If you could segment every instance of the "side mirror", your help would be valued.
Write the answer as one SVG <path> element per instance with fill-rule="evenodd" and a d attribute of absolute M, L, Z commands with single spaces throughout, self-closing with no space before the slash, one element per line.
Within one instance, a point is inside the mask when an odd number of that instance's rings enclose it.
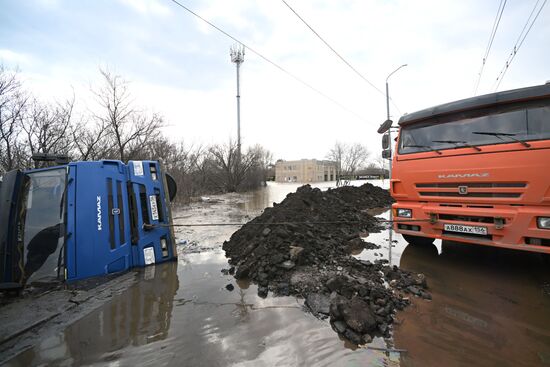
<path fill-rule="evenodd" d="M 388 149 L 382 151 L 382 158 L 387 159 L 391 159 L 391 151 Z"/>
<path fill-rule="evenodd" d="M 168 192 L 168 196 L 171 203 L 173 201 L 177 193 L 177 184 L 175 180 L 170 174 L 166 173 L 165 175 Z"/>
<path fill-rule="evenodd" d="M 386 133 L 382 136 L 382 147 L 384 150 L 389 148 L 390 142 L 389 135 L 390 134 Z"/>
<path fill-rule="evenodd" d="M 388 119 L 389 120 L 384 121 L 380 126 L 377 131 L 380 134 L 382 134 L 389 130 L 392 125 L 393 121 Z"/>

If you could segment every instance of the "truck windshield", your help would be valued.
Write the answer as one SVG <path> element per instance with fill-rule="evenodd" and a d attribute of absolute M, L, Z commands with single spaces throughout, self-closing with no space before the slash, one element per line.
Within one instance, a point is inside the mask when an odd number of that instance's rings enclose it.
<path fill-rule="evenodd" d="M 450 118 L 433 120 L 416 124 L 402 126 L 398 153 L 403 154 L 469 147 L 478 150 L 476 147 L 487 145 L 550 139 L 550 107 L 546 101 L 546 105 L 529 107 L 522 106 L 511 110 L 494 110 L 480 116 L 480 112 L 462 113 Z M 530 145 L 522 143 L 521 149 L 528 149 Z"/>
<path fill-rule="evenodd" d="M 65 205 L 66 172 L 65 168 L 54 169 L 25 173 L 30 179 L 29 191 L 23 206 L 26 211 L 24 225 L 24 246 L 25 250 L 24 269 L 24 278 L 26 282 L 37 280 L 56 278 L 63 273 L 61 267 L 63 260 L 63 248 L 65 233 L 64 227 Z"/>

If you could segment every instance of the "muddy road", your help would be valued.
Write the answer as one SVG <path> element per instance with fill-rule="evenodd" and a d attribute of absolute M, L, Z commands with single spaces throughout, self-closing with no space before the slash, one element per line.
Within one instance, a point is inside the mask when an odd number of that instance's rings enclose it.
<path fill-rule="evenodd" d="M 18 346 L 17 354 L 1 360 L 10 366 L 49 365 L 85 365 L 108 366 L 114 365 L 195 366 L 399 366 L 467 366 L 550 366 L 550 267 L 537 255 L 437 242 L 429 247 L 408 247 L 399 234 L 393 234 L 394 243 L 390 247 L 388 231 L 369 235 L 366 240 L 382 245 L 380 249 L 361 251 L 353 255 L 364 260 L 388 259 L 392 264 L 427 276 L 432 300 L 413 299 L 413 304 L 398 314 L 392 339 L 375 338 L 368 348 L 357 348 L 337 336 L 327 320 L 320 320 L 303 310 L 303 299 L 292 297 L 258 297 L 256 285 L 236 280 L 220 271 L 229 267 L 222 245 L 237 227 L 178 227 L 177 238 L 188 242 L 178 246 L 179 262 L 150 267 L 135 272 L 136 281 L 125 290 L 113 295 L 111 299 L 59 331 L 51 325 L 44 325 L 41 338 Z M 253 194 L 216 196 L 205 202 L 174 210 L 175 223 L 245 222 L 256 216 L 266 207 L 280 201 L 299 186 L 290 184 L 273 184 Z M 375 214 L 387 217 L 387 212 L 382 211 Z M 231 292 L 226 288 L 230 283 L 234 288 Z M 400 351 L 383 351 L 389 347 Z"/>

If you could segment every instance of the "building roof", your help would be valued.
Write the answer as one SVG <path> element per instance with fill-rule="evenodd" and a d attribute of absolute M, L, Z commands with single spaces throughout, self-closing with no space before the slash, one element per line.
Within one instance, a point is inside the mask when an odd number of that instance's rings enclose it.
<path fill-rule="evenodd" d="M 335 165 L 336 163 L 337 162 L 326 160 L 310 159 L 290 160 L 281 160 L 281 159 L 276 161 L 276 164 L 283 164 L 309 162 L 315 162 L 319 164 L 330 165 Z"/>
<path fill-rule="evenodd" d="M 536 86 L 494 93 L 464 99 L 432 107 L 402 116 L 399 121 L 399 125 L 403 126 L 413 123 L 448 114 L 470 110 L 491 107 L 497 105 L 530 100 L 550 98 L 550 82 L 543 85 Z"/>

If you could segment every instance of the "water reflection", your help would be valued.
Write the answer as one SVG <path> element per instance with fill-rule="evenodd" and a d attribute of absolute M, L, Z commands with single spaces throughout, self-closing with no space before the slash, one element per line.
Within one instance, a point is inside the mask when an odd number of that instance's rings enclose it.
<path fill-rule="evenodd" d="M 42 341 L 39 345 L 20 354 L 10 365 L 17 366 L 28 366 L 41 364 L 56 365 L 78 365 L 90 363 L 94 361 L 105 361 L 117 359 L 117 351 L 130 346 L 137 347 L 165 339 L 170 328 L 173 306 L 173 299 L 179 287 L 177 272 L 177 263 L 172 262 L 157 266 L 150 266 L 139 273 L 140 281 L 121 295 L 115 296 L 109 304 L 94 311 L 66 329 L 64 333 L 52 336 Z"/>
<path fill-rule="evenodd" d="M 292 297 L 258 298 L 256 285 L 222 274 L 220 270 L 229 266 L 220 245 L 238 228 L 225 227 L 177 227 L 177 237 L 197 242 L 196 248 L 179 246 L 179 261 L 144 269 L 141 281 L 107 304 L 69 327 L 64 333 L 51 337 L 15 358 L 10 365 L 19 366 L 44 364 L 57 365 L 93 364 L 97 365 L 212 366 L 343 366 L 398 365 L 399 360 L 380 351 L 347 348 L 326 322 L 302 311 L 302 300 Z M 410 308 L 398 314 L 399 323 L 395 328 L 395 347 L 406 350 L 400 362 L 403 366 L 506 365 L 550 365 L 550 318 L 549 271 L 537 255 L 435 241 L 435 246 L 409 247 L 399 234 L 393 234 L 394 243 L 390 243 L 388 230 L 378 233 L 365 234 L 365 240 L 381 245 L 379 250 L 363 251 L 355 256 L 373 261 L 384 258 L 408 270 L 426 274 L 433 301 L 416 300 Z M 274 202 L 278 202 L 300 185 L 271 183 L 253 194 L 223 196 L 219 202 L 175 210 L 179 223 L 245 221 Z M 375 347 L 386 347 L 380 338 L 373 343 Z M 373 213 L 383 218 L 389 216 L 386 211 Z M 231 292 L 224 287 L 231 283 L 236 288 Z M 322 183 L 321 188 L 327 189 L 331 183 Z"/>
<path fill-rule="evenodd" d="M 361 260 L 368 260 L 372 262 L 383 259 L 388 261 L 389 264 L 399 266 L 401 257 L 404 250 L 408 245 L 408 244 L 401 235 L 392 230 L 390 224 L 386 223 L 382 226 L 386 228 L 379 232 L 366 233 L 361 236 L 363 240 L 380 246 L 380 249 L 370 250 L 364 250 L 358 253 L 352 253 L 353 256 Z M 380 219 L 385 220 L 389 219 L 389 209 L 374 209 L 369 211 L 370 214 L 375 216 Z M 437 253 L 441 252 L 441 240 L 434 240 L 434 247 Z"/>
<path fill-rule="evenodd" d="M 550 364 L 550 297 L 541 290 L 550 279 L 550 274 L 540 255 L 521 252 L 466 245 L 443 241 L 440 254 L 435 246 L 407 246 L 402 253 L 400 263 L 402 268 L 427 274 L 433 302 L 419 301 L 398 316 L 402 323 L 396 327 L 394 337 L 396 346 L 408 350 L 401 361 L 403 366 L 455 366 L 471 365 L 482 366 L 535 366 Z"/>
<path fill-rule="evenodd" d="M 550 365 L 550 292 L 545 291 L 550 283 L 550 270 L 542 255 L 523 252 L 437 240 L 431 246 L 412 246 L 407 244 L 400 234 L 393 232 L 393 242 L 390 242 L 390 228 L 378 233 L 367 234 L 363 239 L 381 246 L 378 250 L 365 250 L 358 254 L 353 254 L 356 258 L 373 261 L 384 259 L 406 270 L 426 274 L 433 300 L 427 301 L 416 299 L 413 305 L 398 315 L 399 321 L 394 330 L 394 343 L 397 348 L 408 350 L 401 357 L 401 366 L 463 366 L 467 365 L 486 366 L 529 366 Z M 381 213 L 373 213 L 384 219 L 388 218 L 388 211 Z"/>

